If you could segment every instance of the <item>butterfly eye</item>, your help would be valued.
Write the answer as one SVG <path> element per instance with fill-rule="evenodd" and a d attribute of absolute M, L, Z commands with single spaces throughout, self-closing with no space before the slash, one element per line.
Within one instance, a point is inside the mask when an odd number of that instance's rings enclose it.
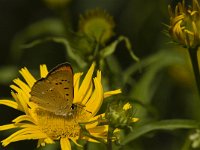
<path fill-rule="evenodd" d="M 76 109 L 78 107 L 74 104 L 72 104 L 71 109 L 72 110 Z"/>

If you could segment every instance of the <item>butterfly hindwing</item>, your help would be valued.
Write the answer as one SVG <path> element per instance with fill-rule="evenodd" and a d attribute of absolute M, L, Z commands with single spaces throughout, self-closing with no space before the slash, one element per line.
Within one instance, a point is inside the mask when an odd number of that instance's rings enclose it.
<path fill-rule="evenodd" d="M 69 112 L 72 105 L 73 97 L 73 72 L 71 67 L 68 63 L 64 63 L 64 64 L 59 65 L 53 69 L 49 72 L 46 78 L 43 78 L 37 81 L 33 86 L 31 92 L 31 96 L 30 101 L 35 103 L 41 108 L 59 115 L 65 115 Z"/>

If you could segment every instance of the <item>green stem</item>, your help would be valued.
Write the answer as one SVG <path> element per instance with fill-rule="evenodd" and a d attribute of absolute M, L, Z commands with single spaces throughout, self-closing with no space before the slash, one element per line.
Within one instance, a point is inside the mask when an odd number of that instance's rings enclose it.
<path fill-rule="evenodd" d="M 185 140 L 185 141 L 181 149 L 182 150 L 190 150 L 191 148 L 191 140 L 187 137 Z"/>
<path fill-rule="evenodd" d="M 107 150 L 112 150 L 112 138 L 114 130 L 113 128 L 109 126 L 108 130 L 107 141 Z"/>
<path fill-rule="evenodd" d="M 96 44 L 93 55 L 93 61 L 97 62 L 96 63 L 96 67 L 99 68 L 100 68 L 100 64 L 99 51 L 99 47 L 100 49 L 99 45 L 100 47 L 99 43 L 96 43 Z"/>
<path fill-rule="evenodd" d="M 195 48 L 190 48 L 188 49 L 190 56 L 190 57 L 192 64 L 195 78 L 198 91 L 200 97 L 200 75 L 198 63 L 198 58 L 197 53 L 198 47 Z"/>

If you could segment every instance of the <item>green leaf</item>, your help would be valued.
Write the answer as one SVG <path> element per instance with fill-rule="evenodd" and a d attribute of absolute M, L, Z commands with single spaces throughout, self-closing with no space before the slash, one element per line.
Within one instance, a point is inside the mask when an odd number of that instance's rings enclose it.
<path fill-rule="evenodd" d="M 182 59 L 173 52 L 168 50 L 169 51 L 164 51 L 160 52 L 154 56 L 153 56 L 145 61 L 146 62 L 141 61 L 141 65 L 146 67 L 143 75 L 139 80 L 134 86 L 131 92 L 130 92 L 133 97 L 139 100 L 142 100 L 145 104 L 149 103 L 153 96 L 156 90 L 159 83 L 159 78 L 156 78 L 158 73 L 163 69 L 169 66 L 174 64 L 181 63 L 182 61 Z M 137 65 L 139 66 L 132 67 L 132 73 L 134 73 L 136 69 L 134 68 L 137 68 L 141 67 L 141 66 Z M 131 71 L 129 69 L 129 76 L 131 75 Z M 127 74 L 125 77 L 128 78 Z M 126 71 L 125 75 L 127 73 Z"/>
<path fill-rule="evenodd" d="M 87 57 L 89 53 L 90 55 L 94 50 L 96 46 L 96 41 L 93 40 L 95 39 L 90 38 L 87 36 L 78 32 L 74 33 L 76 32 L 69 31 L 66 35 L 67 40 L 69 41 L 70 45 L 73 49 L 76 49 L 79 54 L 80 52 L 80 55 L 87 55 Z"/>
<path fill-rule="evenodd" d="M 35 37 L 39 36 L 43 34 L 47 34 L 60 35 L 64 34 L 66 32 L 65 27 L 62 21 L 58 19 L 50 18 L 51 19 L 46 19 L 32 24 L 23 31 L 24 34 L 28 37 Z"/>
<path fill-rule="evenodd" d="M 133 53 L 131 44 L 128 38 L 124 36 L 119 36 L 118 39 L 113 42 L 109 45 L 105 47 L 105 48 L 100 51 L 100 55 L 102 59 L 114 53 L 118 44 L 123 41 L 124 41 L 127 49 L 130 55 L 133 59 L 133 60 L 138 61 L 139 61 L 139 58 Z"/>
<path fill-rule="evenodd" d="M 0 83 L 7 84 L 5 83 L 10 83 L 10 81 L 14 79 L 17 75 L 18 72 L 17 67 L 13 66 L 3 66 L 5 67 L 1 67 L 0 70 Z"/>
<path fill-rule="evenodd" d="M 14 60 L 18 60 L 21 58 L 21 54 L 22 56 L 24 50 L 22 46 L 28 41 L 44 36 L 63 36 L 65 33 L 66 32 L 64 24 L 60 20 L 51 18 L 52 19 L 47 19 L 37 22 L 33 24 L 32 24 L 16 35 L 11 44 L 11 53 Z"/>
<path fill-rule="evenodd" d="M 95 150 L 93 149 L 98 150 L 105 150 L 105 145 L 102 144 L 102 143 L 88 142 L 87 150 Z"/>
<path fill-rule="evenodd" d="M 194 129 L 199 127 L 199 123 L 193 120 L 187 120 L 176 119 L 172 120 L 165 120 L 149 123 L 139 127 L 133 129 L 133 132 L 132 132 L 124 138 L 124 140 L 120 143 L 123 145 L 124 145 L 144 135 L 149 132 L 159 130 L 167 130 L 184 129 Z"/>
<path fill-rule="evenodd" d="M 51 38 L 39 39 L 41 40 L 36 40 L 28 44 L 24 45 L 23 49 L 24 48 L 30 48 L 35 46 L 39 44 L 43 44 L 41 43 L 50 41 L 61 44 L 64 46 L 67 53 L 69 57 L 77 63 L 79 67 L 83 68 L 88 64 L 75 52 L 76 50 L 71 47 L 67 39 L 66 38 L 58 37 L 49 37 Z"/>
<path fill-rule="evenodd" d="M 161 51 L 157 53 L 146 58 L 141 60 L 139 63 L 132 65 L 126 69 L 123 73 L 124 82 L 127 83 L 129 79 L 128 78 L 139 70 L 141 70 L 141 68 L 144 68 L 151 65 L 152 64 L 158 61 L 158 59 L 159 61 L 162 56 L 163 58 L 163 51 Z"/>

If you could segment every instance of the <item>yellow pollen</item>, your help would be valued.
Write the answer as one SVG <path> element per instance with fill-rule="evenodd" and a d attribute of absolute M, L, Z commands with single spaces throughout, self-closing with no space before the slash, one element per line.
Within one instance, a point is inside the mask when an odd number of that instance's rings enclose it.
<path fill-rule="evenodd" d="M 79 136 L 80 131 L 80 127 L 78 123 L 79 122 L 84 122 L 87 117 L 84 118 L 82 113 L 75 113 L 71 115 L 67 116 L 65 116 L 57 115 L 51 112 L 46 111 L 41 109 L 38 109 L 34 112 L 36 112 L 38 125 L 40 126 L 43 132 L 53 139 L 58 139 L 67 137 L 70 138 L 74 138 Z M 84 112 L 83 110 L 82 108 L 82 112 Z"/>

